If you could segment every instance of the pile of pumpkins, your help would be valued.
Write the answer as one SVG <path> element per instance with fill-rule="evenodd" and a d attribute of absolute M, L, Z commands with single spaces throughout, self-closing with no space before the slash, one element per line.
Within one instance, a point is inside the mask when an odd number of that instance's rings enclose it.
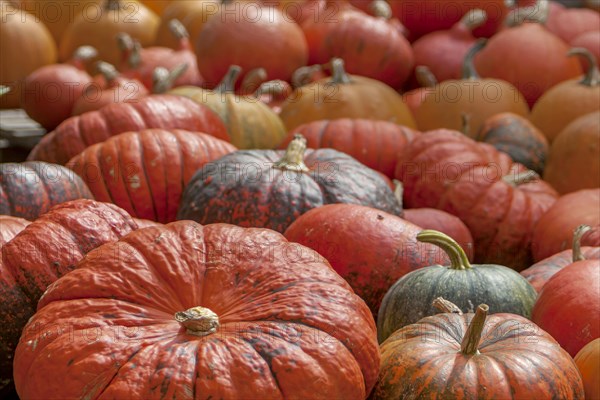
<path fill-rule="evenodd" d="M 600 16 L 596 0 L 572 10 L 549 0 L 490 1 L 278 0 L 86 0 L 75 3 L 28 0 L 0 0 L 1 108 L 21 108 L 48 131 L 23 163 L 0 163 L 0 398 L 175 398 L 278 399 L 543 398 L 600 399 Z"/>

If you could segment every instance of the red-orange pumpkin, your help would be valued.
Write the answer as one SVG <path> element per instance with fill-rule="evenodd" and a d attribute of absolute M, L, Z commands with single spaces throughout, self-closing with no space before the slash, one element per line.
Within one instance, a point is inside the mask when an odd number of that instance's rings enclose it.
<path fill-rule="evenodd" d="M 592 54 L 593 54 L 596 60 L 600 60 L 600 29 L 593 31 L 587 32 L 580 35 L 573 39 L 570 43 L 571 46 L 577 48 L 584 48 L 588 50 Z M 590 66 L 588 61 L 582 58 L 581 60 L 582 68 L 586 71 Z"/>
<path fill-rule="evenodd" d="M 581 8 L 569 8 L 562 10 L 556 14 L 554 18 L 548 20 L 545 26 L 548 30 L 562 39 L 567 43 L 569 43 L 578 36 L 584 33 L 596 30 L 600 27 L 600 14 L 597 12 L 589 9 Z"/>
<path fill-rule="evenodd" d="M 191 221 L 178 221 L 168 225 L 137 230 L 117 242 L 100 247 L 79 263 L 76 270 L 66 275 L 50 287 L 38 305 L 38 311 L 24 330 L 15 357 L 15 381 L 18 394 L 23 398 L 60 398 L 104 396 L 114 398 L 236 398 L 365 399 L 375 383 L 379 366 L 379 356 L 374 323 L 367 306 L 319 254 L 303 246 L 287 242 L 283 236 L 270 230 L 242 228 L 222 223 L 203 227 Z M 69 326 L 73 335 L 39 335 L 55 326 Z M 86 340 L 86 334 L 101 332 L 97 340 Z M 110 332 L 118 332 L 120 340 L 114 340 Z M 94 373 L 83 367 L 93 365 Z"/>
<path fill-rule="evenodd" d="M 597 338 L 589 343 L 580 350 L 575 357 L 574 360 L 582 376 L 584 385 L 586 399 L 600 399 L 600 338 Z"/>
<path fill-rule="evenodd" d="M 2 246 L 11 240 L 28 225 L 30 224 L 30 221 L 22 218 L 5 215 L 0 215 L 0 250 Z"/>
<path fill-rule="evenodd" d="M 136 132 L 123 133 L 98 144 L 91 146 L 69 161 L 66 166 L 76 172 L 88 184 L 97 201 L 111 202 L 122 208 L 134 217 L 166 223 L 175 220 L 183 190 L 196 171 L 206 164 L 238 149 L 229 143 L 205 134 L 174 129 L 170 130 L 150 129 Z"/>

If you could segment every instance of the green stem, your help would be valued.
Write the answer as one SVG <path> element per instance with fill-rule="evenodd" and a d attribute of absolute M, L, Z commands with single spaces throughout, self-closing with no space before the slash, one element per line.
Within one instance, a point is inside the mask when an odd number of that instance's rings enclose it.
<path fill-rule="evenodd" d="M 329 83 L 332 84 L 347 84 L 352 82 L 349 75 L 346 72 L 344 68 L 344 61 L 339 58 L 335 58 L 331 60 L 332 77 Z"/>
<path fill-rule="evenodd" d="M 478 348 L 479 343 L 483 330 L 489 309 L 489 306 L 485 304 L 480 304 L 476 310 L 475 315 L 472 319 L 463 338 L 461 345 L 461 353 L 465 355 L 474 355 L 479 353 Z"/>
<path fill-rule="evenodd" d="M 482 25 L 487 21 L 487 14 L 484 10 L 480 9 L 472 9 L 465 14 L 461 20 L 461 24 L 465 25 L 469 30 L 473 30 Z"/>
<path fill-rule="evenodd" d="M 447 235 L 441 232 L 433 230 L 422 230 L 417 236 L 417 241 L 425 243 L 429 243 L 441 248 L 448 256 L 450 258 L 451 262 L 450 268 L 456 270 L 464 270 L 472 268 L 472 267 L 464 251 L 456 241 Z"/>
<path fill-rule="evenodd" d="M 475 80 L 481 78 L 476 70 L 473 62 L 475 55 L 485 47 L 487 43 L 487 39 L 478 39 L 475 43 L 469 50 L 466 55 L 463 62 L 462 73 L 462 80 Z"/>
<path fill-rule="evenodd" d="M 598 64 L 596 58 L 588 49 L 584 48 L 572 48 L 567 54 L 569 57 L 574 55 L 582 57 L 587 61 L 589 66 L 583 78 L 580 83 L 586 86 L 591 87 L 600 86 L 600 72 L 598 68 Z"/>
<path fill-rule="evenodd" d="M 304 161 L 304 154 L 306 150 L 307 144 L 305 137 L 300 134 L 295 134 L 293 139 L 288 146 L 283 157 L 278 161 L 274 163 L 273 168 L 301 172 L 308 172 L 309 170 Z"/>
<path fill-rule="evenodd" d="M 119 75 L 119 73 L 113 65 L 103 61 L 98 61 L 96 64 L 96 69 L 98 73 L 102 74 L 106 81 L 109 86 Z"/>
<path fill-rule="evenodd" d="M 210 334 L 216 332 L 220 324 L 218 316 L 210 309 L 198 306 L 188 309 L 188 310 L 175 313 L 174 317 L 176 321 L 181 323 L 186 329 L 188 334 L 202 337 Z"/>
<path fill-rule="evenodd" d="M 585 260 L 581 251 L 581 240 L 584 235 L 592 228 L 587 225 L 579 225 L 574 231 L 572 246 L 572 261 L 575 262 Z"/>
<path fill-rule="evenodd" d="M 217 93 L 229 93 L 234 92 L 235 88 L 235 84 L 240 75 L 242 71 L 242 67 L 235 65 L 231 65 L 222 80 L 213 91 Z"/>
<path fill-rule="evenodd" d="M 176 80 L 186 71 L 188 67 L 188 63 L 183 63 L 175 67 L 170 71 L 163 67 L 157 67 L 153 72 L 153 81 L 152 94 L 160 94 L 165 93 L 171 89 L 174 85 Z"/>
<path fill-rule="evenodd" d="M 189 34 L 187 30 L 183 24 L 177 19 L 171 19 L 168 23 L 168 27 L 170 32 L 172 33 L 175 38 L 180 40 L 184 38 L 188 38 Z"/>

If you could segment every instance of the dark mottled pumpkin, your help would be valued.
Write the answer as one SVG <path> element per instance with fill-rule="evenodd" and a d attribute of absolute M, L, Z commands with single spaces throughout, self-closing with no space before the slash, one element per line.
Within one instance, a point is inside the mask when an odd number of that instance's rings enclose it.
<path fill-rule="evenodd" d="M 0 389 L 12 380 L 12 367 L 13 353 L 24 325 L 34 312 L 37 302 L 49 284 L 73 269 L 76 263 L 89 251 L 105 243 L 115 241 L 138 227 L 126 212 L 111 204 L 97 202 L 92 200 L 81 199 L 57 205 L 29 225 L 12 240 L 2 247 L 2 256 L 0 264 L 0 348 Z"/>
<path fill-rule="evenodd" d="M 0 164 L 0 214 L 16 216 L 29 220 L 34 220 L 55 205 L 72 200 L 82 198 L 93 199 L 93 195 L 82 179 L 72 171 L 60 165 L 41 162 L 25 162 L 21 163 L 6 163 Z"/>
<path fill-rule="evenodd" d="M 234 224 L 245 227 L 261 227 L 283 232 L 298 217 L 313 208 L 332 203 L 347 203 L 369 206 L 396 215 L 401 215 L 401 207 L 388 184 L 379 173 L 365 166 L 346 154 L 332 149 L 307 150 L 305 137 L 298 135 L 289 145 L 286 151 L 260 150 L 248 150 L 231 153 L 205 166 L 196 173 L 183 193 L 177 218 L 194 220 L 202 224 L 221 222 Z"/>
<path fill-rule="evenodd" d="M 8 242 L 28 225 L 30 224 L 30 221 L 22 218 L 5 215 L 0 215 L 0 249 L 4 244 Z"/>
<path fill-rule="evenodd" d="M 513 313 L 529 318 L 537 293 L 527 280 L 510 268 L 495 264 L 471 265 L 465 253 L 453 239 L 440 232 L 429 230 L 424 230 L 416 236 L 418 241 L 438 245 L 447 253 L 452 262 L 449 266 L 433 265 L 418 269 L 403 276 L 390 288 L 383 299 L 377 318 L 378 338 L 380 343 L 387 339 L 396 330 L 418 321 L 422 318 L 436 313 L 432 304 L 433 300 L 440 296 L 454 303 L 463 311 L 472 310 L 475 305 L 485 301 L 492 313 Z"/>
<path fill-rule="evenodd" d="M 55 282 L 40 301 L 37 313 L 26 326 L 15 355 L 15 385 L 21 398 L 85 398 L 150 399 L 275 399 L 279 398 L 363 400 L 376 382 L 380 359 L 374 322 L 367 306 L 341 277 L 314 251 L 298 244 L 287 242 L 282 235 L 267 229 L 247 229 L 225 224 L 202 226 L 191 221 L 179 221 L 167 225 L 137 230 L 115 243 L 105 245 L 88 254 L 75 270 Z M 58 326 L 70 327 L 72 335 L 40 335 Z"/>
<path fill-rule="evenodd" d="M 500 313 L 487 316 L 488 306 L 483 304 L 478 306 L 475 314 L 460 314 L 448 312 L 424 318 L 395 332 L 380 348 L 382 360 L 378 382 L 372 394 L 372 400 L 427 399 L 547 399 L 584 400 L 584 391 L 582 379 L 573 360 L 550 335 L 522 316 L 505 313 Z"/>
<path fill-rule="evenodd" d="M 500 151 L 509 155 L 514 161 L 519 163 L 541 175 L 543 172 L 549 149 L 549 145 L 547 140 L 543 133 L 538 130 L 529 120 L 519 115 L 511 113 L 501 113 L 493 116 L 484 121 L 477 137 L 477 140 L 490 144 Z"/>

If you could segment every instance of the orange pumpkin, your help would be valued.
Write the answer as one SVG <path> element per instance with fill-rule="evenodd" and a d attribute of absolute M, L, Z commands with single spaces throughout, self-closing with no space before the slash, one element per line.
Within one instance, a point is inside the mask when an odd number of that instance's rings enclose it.
<path fill-rule="evenodd" d="M 415 115 L 418 109 L 424 100 L 427 93 L 437 86 L 439 82 L 438 82 L 437 78 L 427 66 L 422 65 L 418 65 L 415 69 L 414 75 L 420 87 L 411 90 L 403 94 L 403 100 L 409 108 L 413 115 Z"/>
<path fill-rule="evenodd" d="M 600 338 L 596 338 L 581 349 L 574 358 L 574 360 L 582 376 L 583 380 L 586 399 L 600 399 Z"/>
<path fill-rule="evenodd" d="M 568 54 L 573 55 L 578 55 L 587 60 L 589 67 L 583 79 L 571 79 L 558 84 L 547 91 L 538 100 L 532 110 L 530 120 L 543 132 L 551 143 L 565 127 L 577 118 L 594 111 L 600 110 L 600 74 L 595 57 L 586 48 L 574 48 Z"/>
<path fill-rule="evenodd" d="M 12 6 L 8 1 L 0 0 L 0 85 L 5 85 L 11 88 L 10 92 L 0 97 L 0 108 L 19 108 L 21 100 L 23 80 L 31 73 L 41 67 L 56 62 L 57 55 L 56 46 L 47 28 L 41 23 L 36 21 L 35 16 Z M 67 58 L 71 56 L 71 52 Z"/>
<path fill-rule="evenodd" d="M 570 193 L 581 189 L 596 188 L 600 187 L 600 110 L 580 117 L 567 126 L 558 136 L 552 144 L 544 174 L 544 179 L 549 183 L 560 193 Z"/>

